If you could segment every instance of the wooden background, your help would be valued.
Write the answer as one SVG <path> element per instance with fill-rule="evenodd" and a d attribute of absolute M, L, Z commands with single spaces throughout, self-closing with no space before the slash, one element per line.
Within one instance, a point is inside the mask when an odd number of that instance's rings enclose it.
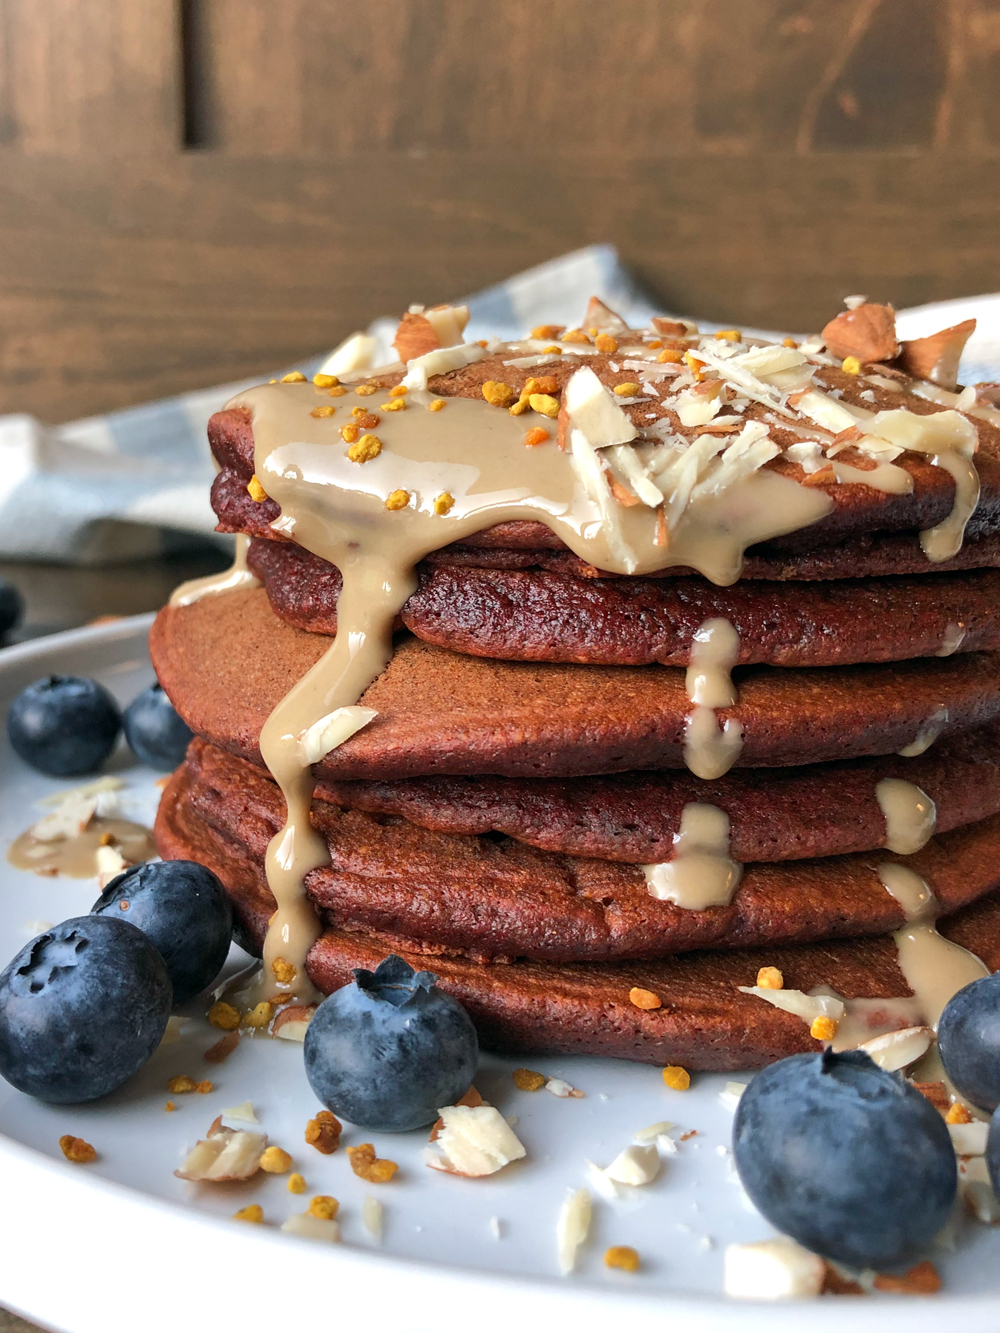
<path fill-rule="evenodd" d="M 27 410 L 54 421 L 265 370 L 324 348 L 377 315 L 460 295 L 574 246 L 609 239 L 669 307 L 737 323 L 815 328 L 854 290 L 903 304 L 1000 288 L 1000 0 L 337 0 L 0 0 L 0 410 Z"/>

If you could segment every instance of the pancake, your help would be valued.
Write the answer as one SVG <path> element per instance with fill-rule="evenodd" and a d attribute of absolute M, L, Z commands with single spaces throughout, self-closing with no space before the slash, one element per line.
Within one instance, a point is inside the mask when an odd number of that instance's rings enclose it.
<path fill-rule="evenodd" d="M 779 584 L 759 581 L 719 588 L 700 578 L 584 578 L 545 571 L 516 571 L 437 566 L 421 569 L 420 586 L 401 611 L 401 624 L 423 641 L 476 656 L 513 660 L 611 665 L 687 665 L 695 632 L 710 618 L 722 617 L 732 624 L 740 638 L 739 663 L 798 667 L 896 661 L 948 652 L 1000 649 L 1000 570 L 912 577 Z M 333 636 L 342 577 L 334 566 L 296 545 L 256 540 L 249 545 L 248 566 L 261 580 L 273 610 L 286 624 Z"/>
<path fill-rule="evenodd" d="M 884 847 L 887 821 L 875 795 L 878 783 L 889 777 L 913 783 L 935 803 L 938 833 L 1000 813 L 1000 731 L 996 727 L 938 742 L 916 758 L 892 756 L 786 769 L 735 770 L 707 785 L 682 769 L 566 779 L 482 777 L 429 777 L 398 781 L 319 782 L 315 795 L 328 803 L 375 814 L 399 816 L 431 831 L 462 835 L 503 834 L 546 851 L 638 864 L 669 860 L 685 804 L 708 800 L 727 814 L 730 825 L 729 854 L 738 862 L 816 858 Z"/>
<path fill-rule="evenodd" d="M 378 711 L 375 720 L 325 757 L 315 768 L 319 776 L 341 779 L 394 779 L 433 774 L 493 774 L 531 777 L 623 772 L 639 768 L 682 768 L 685 720 L 691 709 L 681 668 L 510 663 L 471 658 L 405 637 L 388 668 L 362 696 L 362 704 Z M 933 718 L 943 737 L 1000 721 L 1000 656 L 995 653 L 966 653 L 903 663 L 793 670 L 751 667 L 738 670 L 739 704 L 719 711 L 720 720 L 734 718 L 745 730 L 740 767 L 784 766 L 894 753 L 912 744 Z M 331 644 L 327 637 L 290 628 L 274 615 L 261 588 L 205 597 L 187 606 L 164 608 L 151 629 L 150 650 L 160 682 L 190 728 L 209 741 L 260 763 L 259 731 L 273 708 Z"/>
<path fill-rule="evenodd" d="M 804 552 L 791 553 L 777 548 L 774 543 L 759 544 L 747 550 L 740 580 L 801 581 L 941 573 L 1000 566 L 1000 538 L 989 521 L 981 530 L 975 513 L 967 526 L 963 546 L 951 559 L 929 564 L 915 532 L 866 534 Z M 498 525 L 428 554 L 424 564 L 503 569 L 541 569 L 587 577 L 620 577 L 597 569 L 564 547 L 550 530 L 534 523 L 512 522 Z M 217 531 L 283 543 L 289 541 L 269 526 L 280 510 L 273 501 L 254 502 L 247 492 L 247 473 L 224 467 L 216 476 L 212 489 L 212 504 L 218 520 Z M 666 579 L 691 576 L 695 571 L 675 565 L 647 577 Z"/>
<path fill-rule="evenodd" d="M 768 544 L 770 550 L 796 554 L 878 533 L 913 532 L 942 523 L 951 510 L 956 488 L 950 474 L 918 454 L 906 453 L 894 461 L 914 479 L 910 494 L 890 494 L 867 485 L 831 482 L 822 487 L 834 503 L 829 515 Z M 938 403 L 912 391 L 917 382 L 901 378 L 892 390 L 865 375 L 852 375 L 834 367 L 817 367 L 816 386 L 834 391 L 841 401 L 873 412 L 903 408 L 918 416 L 941 411 Z M 244 489 L 254 471 L 253 429 L 248 412 L 239 407 L 218 413 L 209 422 L 209 443 L 227 479 L 212 492 L 219 513 L 224 498 L 238 494 L 240 480 Z M 973 542 L 1000 532 L 1000 428 L 988 421 L 973 418 L 980 439 L 976 460 L 981 486 L 979 502 L 967 531 Z M 536 369 L 509 365 L 509 353 L 501 351 L 460 370 L 431 377 L 428 385 L 435 394 L 480 399 L 486 381 L 502 381 L 519 391 Z M 625 408 L 637 428 L 650 429 L 650 421 L 666 419 L 676 433 L 692 440 L 697 432 L 683 426 L 668 402 L 647 398 Z M 783 448 L 803 439 L 798 423 L 784 420 L 757 403 L 749 403 L 742 420 L 761 420 L 768 425 L 773 440 Z M 280 515 L 279 505 L 267 498 L 250 510 L 240 504 L 248 522 L 220 512 L 227 530 L 261 533 Z M 609 388 L 623 381 L 618 362 L 596 353 L 586 357 L 586 364 Z M 517 540 L 546 548 L 553 540 L 551 532 L 539 523 L 525 522 L 514 525 Z M 561 389 L 580 364 L 579 359 L 566 357 L 545 366 L 544 372 Z M 806 475 L 798 464 L 781 455 L 765 466 L 800 482 Z M 403 379 L 402 367 L 397 373 L 369 376 L 369 382 L 386 390 Z M 837 455 L 840 461 L 867 468 L 871 462 L 850 448 Z M 857 575 L 857 569 L 847 569 L 846 576 Z"/>
<path fill-rule="evenodd" d="M 820 1049 L 803 1021 L 737 989 L 754 983 L 760 966 L 779 966 L 787 987 L 807 991 L 827 985 L 846 998 L 890 999 L 911 994 L 898 966 L 892 938 L 876 937 L 803 946 L 695 952 L 657 962 L 481 964 L 465 958 L 436 957 L 431 964 L 441 986 L 462 1002 L 473 1017 L 484 1045 L 507 1052 L 602 1055 L 656 1064 L 680 1064 L 692 1070 L 721 1071 L 756 1067 L 797 1052 Z M 178 815 L 179 778 L 173 778 L 165 794 L 156 830 L 163 856 L 199 860 L 220 876 L 234 900 L 242 944 L 259 955 L 270 911 L 267 899 L 256 893 L 244 852 L 224 839 L 205 836 L 204 827 Z M 390 952 L 400 953 L 418 969 L 429 965 L 426 953 L 416 952 L 391 935 L 327 928 L 312 948 L 306 966 L 315 985 L 326 994 L 352 980 L 351 968 L 373 967 Z M 991 969 L 1000 969 L 1000 900 L 994 893 L 939 924 L 943 934 L 977 953 Z M 633 985 L 652 990 L 662 1001 L 661 1009 L 638 1010 L 627 998 Z"/>
<path fill-rule="evenodd" d="M 436 834 L 397 817 L 342 810 L 315 799 L 311 820 L 329 847 L 331 865 L 308 873 L 305 887 L 326 923 L 336 928 L 373 930 L 407 940 L 416 951 L 460 953 L 484 960 L 519 958 L 558 962 L 650 958 L 695 949 L 795 943 L 882 933 L 904 925 L 904 912 L 879 879 L 876 867 L 890 860 L 904 863 L 928 882 L 946 913 L 969 903 L 1000 886 L 1000 815 L 937 837 L 915 854 L 904 858 L 885 852 L 747 866 L 730 905 L 696 911 L 650 897 L 642 872 L 634 866 L 544 852 L 502 836 Z M 160 806 L 156 834 L 161 855 L 182 855 L 176 848 L 198 844 L 197 860 L 241 865 L 237 911 L 245 914 L 247 897 L 268 917 L 275 907 L 263 871 L 267 845 L 284 823 L 284 805 L 276 785 L 254 766 L 195 739 L 184 765 L 172 778 Z M 231 870 L 223 881 L 236 890 Z"/>

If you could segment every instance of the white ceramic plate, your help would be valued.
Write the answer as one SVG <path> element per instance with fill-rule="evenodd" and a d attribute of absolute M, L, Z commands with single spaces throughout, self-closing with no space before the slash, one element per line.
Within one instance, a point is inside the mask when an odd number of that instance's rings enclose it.
<path fill-rule="evenodd" d="M 201 1056 L 216 1037 L 196 1002 L 179 1043 L 162 1047 L 139 1075 L 100 1104 L 52 1109 L 0 1084 L 0 1178 L 3 1182 L 0 1302 L 66 1333 L 257 1327 L 323 1329 L 372 1322 L 417 1333 L 509 1333 L 518 1323 L 585 1333 L 652 1319 L 684 1330 L 838 1328 L 932 1330 L 954 1322 L 965 1333 L 994 1333 L 1000 1323 L 1000 1230 L 960 1220 L 953 1249 L 940 1248 L 933 1256 L 945 1279 L 945 1293 L 934 1300 L 886 1297 L 825 1299 L 802 1305 L 742 1305 L 722 1298 L 722 1254 L 727 1243 L 772 1235 L 736 1183 L 728 1150 L 732 1114 L 718 1099 L 727 1078 L 701 1075 L 687 1093 L 667 1091 L 656 1068 L 599 1059 L 533 1059 L 525 1062 L 586 1092 L 582 1100 L 518 1091 L 510 1078 L 517 1061 L 484 1055 L 477 1087 L 516 1122 L 529 1156 L 490 1179 L 466 1180 L 431 1172 L 419 1159 L 427 1134 L 374 1136 L 378 1153 L 401 1164 L 394 1182 L 372 1187 L 353 1175 L 344 1151 L 324 1158 L 302 1140 L 305 1123 L 318 1107 L 305 1078 L 298 1044 L 246 1039 L 228 1062 L 209 1067 Z M 32 680 L 53 670 L 95 676 L 125 702 L 153 679 L 145 645 L 150 616 L 65 633 L 0 652 L 0 717 L 14 694 Z M 610 1202 L 595 1195 L 595 1224 L 572 1277 L 558 1276 L 554 1223 L 567 1190 L 589 1184 L 587 1160 L 606 1165 L 641 1128 L 666 1119 L 698 1134 L 680 1143 L 654 1183 Z M 219 1112 L 250 1098 L 271 1140 L 289 1150 L 308 1183 L 306 1196 L 290 1195 L 284 1178 L 260 1176 L 243 1186 L 196 1186 L 177 1180 L 172 1170 Z M 88 911 L 98 893 L 96 882 L 40 878 L 4 863 L 0 867 L 0 964 L 5 962 L 46 923 Z M 13 755 L 4 734 L 0 747 L 0 841 L 5 846 L 40 815 L 35 802 L 62 785 L 32 772 Z M 318 1192 L 339 1198 L 345 1244 L 332 1246 L 284 1237 L 276 1227 Z M 121 754 L 110 766 L 125 778 L 136 810 L 152 818 L 158 777 Z M 213 1094 L 173 1096 L 177 1111 L 165 1112 L 167 1078 L 182 1073 L 215 1081 Z M 57 1139 L 66 1132 L 86 1138 L 100 1153 L 93 1165 L 73 1166 L 62 1160 Z M 642 1257 L 642 1272 L 632 1275 L 603 1268 L 602 1253 L 609 1244 L 632 1245 Z M 384 1203 L 385 1235 L 377 1245 L 362 1225 L 362 1206 L 368 1193 Z M 232 1212 L 250 1202 L 262 1203 L 268 1227 L 230 1222 Z M 347 1127 L 345 1144 L 373 1138 Z M 232 968 L 247 960 L 234 949 Z"/>

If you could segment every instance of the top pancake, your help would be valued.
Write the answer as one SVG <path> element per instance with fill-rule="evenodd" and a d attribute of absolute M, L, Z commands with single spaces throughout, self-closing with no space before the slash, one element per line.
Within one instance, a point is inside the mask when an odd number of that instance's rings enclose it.
<path fill-rule="evenodd" d="M 889 494 L 859 483 L 829 483 L 821 486 L 833 502 L 831 512 L 816 523 L 768 543 L 765 554 L 785 553 L 794 556 L 884 533 L 916 533 L 943 521 L 951 511 L 956 486 L 947 471 L 933 465 L 925 454 L 905 453 L 895 462 L 912 476 L 914 488 L 909 495 Z M 232 409 L 216 414 L 209 423 L 209 440 L 222 471 L 213 494 L 222 529 L 273 537 L 268 525 L 279 516 L 279 506 L 271 500 L 251 502 L 244 489 L 254 470 L 253 428 L 247 410 Z M 901 379 L 898 393 L 864 376 L 848 374 L 837 368 L 822 366 L 815 373 L 816 386 L 835 391 L 842 401 L 870 411 L 904 408 L 921 417 L 943 409 L 912 391 L 917 382 Z M 980 439 L 976 459 L 982 494 L 966 535 L 972 543 L 1000 532 L 1000 429 L 990 422 L 970 416 Z M 508 365 L 509 354 L 502 350 L 468 367 L 430 378 L 430 388 L 439 395 L 481 399 L 484 382 L 502 380 L 518 392 L 536 369 Z M 525 522 L 503 525 L 486 534 L 497 547 L 560 549 L 563 545 L 543 524 Z M 646 400 L 625 408 L 637 427 L 648 429 L 652 418 L 667 420 L 677 433 L 693 440 L 697 430 L 683 427 L 671 406 L 656 400 Z M 790 422 L 786 422 L 758 403 L 750 403 L 742 418 L 766 422 L 774 442 L 785 448 L 809 436 Z M 587 355 L 586 363 L 609 388 L 625 378 L 611 356 Z M 577 358 L 564 357 L 543 369 L 562 388 L 581 363 Z M 799 464 L 782 455 L 766 466 L 799 482 L 807 477 Z M 872 462 L 850 448 L 838 454 L 839 461 L 867 469 Z M 370 382 L 385 390 L 399 382 L 404 374 L 400 371 L 370 378 Z M 849 577 L 865 572 L 846 552 L 840 576 Z M 319 389 L 317 402 L 330 403 Z M 540 447 L 557 447 L 554 441 Z"/>
<path fill-rule="evenodd" d="M 624 772 L 635 768 L 683 768 L 684 727 L 690 708 L 681 668 L 508 663 L 468 657 L 404 638 L 387 670 L 361 698 L 379 716 L 316 765 L 317 776 L 341 779 L 402 778 L 431 774 L 492 774 L 527 777 Z M 740 703 L 718 714 L 742 724 L 745 740 L 740 767 L 782 766 L 899 752 L 935 719 L 942 735 L 956 734 L 1000 720 L 1000 658 L 994 653 L 970 653 L 898 664 L 786 671 L 764 666 L 739 670 Z M 209 595 L 187 607 L 162 610 L 150 634 L 150 649 L 160 682 L 190 728 L 211 742 L 260 763 L 259 731 L 275 705 L 320 657 L 331 640 L 288 627 L 272 613 L 263 589 Z"/>

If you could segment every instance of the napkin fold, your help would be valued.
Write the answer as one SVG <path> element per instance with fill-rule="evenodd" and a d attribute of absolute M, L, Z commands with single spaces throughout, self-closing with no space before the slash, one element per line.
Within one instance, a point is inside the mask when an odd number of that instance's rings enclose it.
<path fill-rule="evenodd" d="M 25 413 L 0 417 L 0 474 L 5 480 L 0 504 L 0 559 L 90 564 L 109 564 L 182 551 L 207 540 L 230 541 L 213 533 L 215 519 L 207 498 L 214 471 L 206 440 L 207 419 L 233 395 L 268 377 L 257 377 L 57 426 L 47 426 Z M 578 323 L 591 295 L 597 295 L 633 325 L 641 326 L 664 308 L 636 281 L 611 245 L 595 245 L 551 260 L 468 297 L 470 340 L 489 336 L 516 339 L 537 323 Z M 903 338 L 918 337 L 973 316 L 980 322 L 961 360 L 960 379 L 966 383 L 1000 379 L 1000 293 L 930 304 L 898 312 L 897 325 Z M 368 327 L 387 362 L 398 319 L 382 317 Z M 294 367 L 312 375 L 324 358 L 319 355 Z M 785 331 L 746 330 L 769 337 L 786 337 Z M 723 326 L 699 320 L 700 327 L 708 332 Z"/>

